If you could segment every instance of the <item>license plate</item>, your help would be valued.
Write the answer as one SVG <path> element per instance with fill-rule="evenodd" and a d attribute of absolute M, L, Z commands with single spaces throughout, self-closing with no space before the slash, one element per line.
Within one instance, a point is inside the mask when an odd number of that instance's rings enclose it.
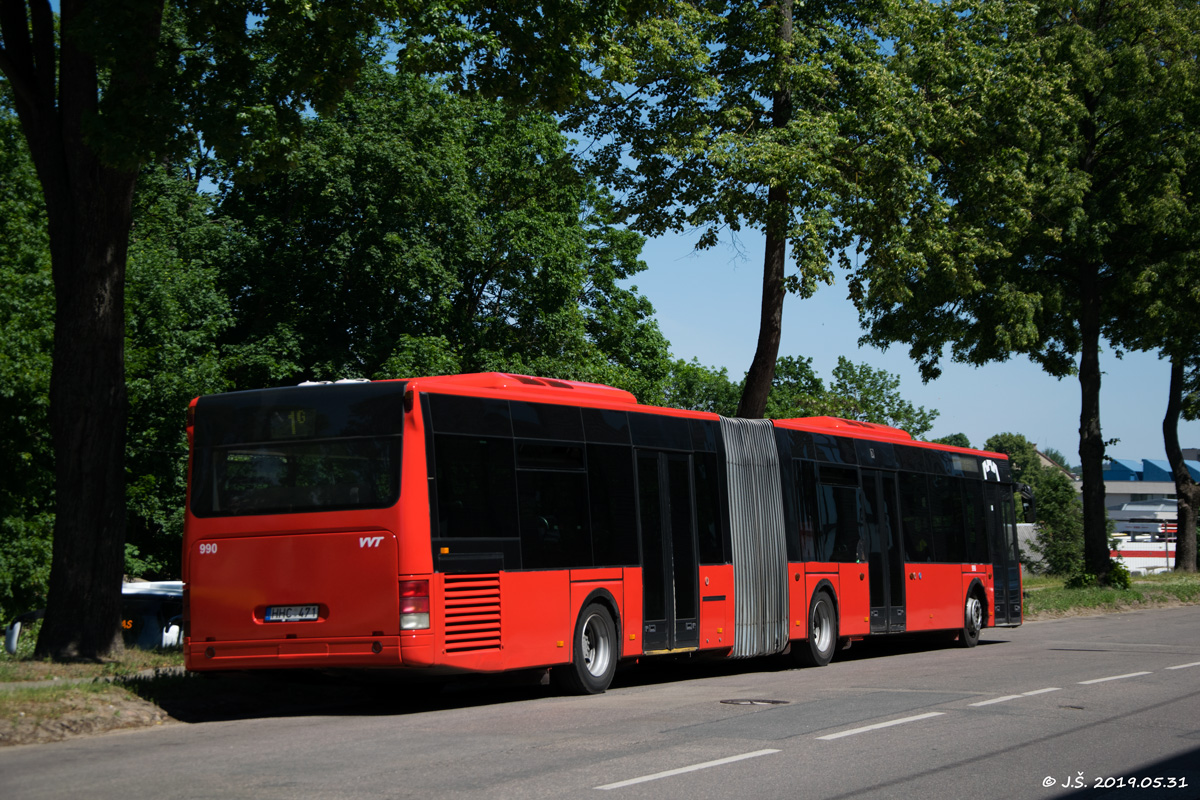
<path fill-rule="evenodd" d="M 272 606 L 267 607 L 265 618 L 265 622 L 280 622 L 313 621 L 318 619 L 319 605 L 294 605 Z"/>

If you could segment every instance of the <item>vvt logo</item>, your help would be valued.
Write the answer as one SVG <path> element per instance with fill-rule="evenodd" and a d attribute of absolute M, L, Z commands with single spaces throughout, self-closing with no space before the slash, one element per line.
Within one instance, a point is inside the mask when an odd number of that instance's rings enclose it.
<path fill-rule="evenodd" d="M 384 536 L 377 536 L 375 537 L 360 537 L 359 542 L 360 548 L 378 548 Z"/>

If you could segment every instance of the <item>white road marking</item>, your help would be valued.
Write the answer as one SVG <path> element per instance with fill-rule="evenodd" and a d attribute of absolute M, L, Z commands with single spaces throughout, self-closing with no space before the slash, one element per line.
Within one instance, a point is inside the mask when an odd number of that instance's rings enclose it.
<path fill-rule="evenodd" d="M 1200 666 L 1200 662 L 1194 662 L 1175 666 L 1168 667 L 1165 669 L 1174 670 L 1182 669 Z"/>
<path fill-rule="evenodd" d="M 1059 691 L 1060 687 L 1049 687 L 1020 694 L 999 697 L 970 704 L 972 707 L 985 706 L 1042 694 L 1055 691 Z"/>
<path fill-rule="evenodd" d="M 1048 687 L 1042 689 L 1025 692 L 1015 695 L 1004 696 L 969 704 L 973 707 L 984 706 L 1042 694 L 1061 690 L 1059 687 Z"/>
<path fill-rule="evenodd" d="M 611 790 L 664 778 L 757 757 L 781 752 L 777 749 L 765 749 L 752 752 L 674 769 L 596 787 L 599 790 Z"/>
<path fill-rule="evenodd" d="M 1151 674 L 1151 671 L 1141 671 L 1143 672 L 1138 672 L 1101 678 L 1077 682 L 1081 685 L 1087 685 L 1122 679 L 1136 677 Z"/>
<path fill-rule="evenodd" d="M 1011 700 L 1020 699 L 1024 695 L 1008 695 L 970 704 L 971 707 L 985 706 L 1009 701 Z"/>
<path fill-rule="evenodd" d="M 942 715 L 945 712 L 930 712 L 923 714 L 914 716 L 875 724 L 823 736 L 817 737 L 818 740 L 832 740 L 901 724 L 923 720 Z"/>

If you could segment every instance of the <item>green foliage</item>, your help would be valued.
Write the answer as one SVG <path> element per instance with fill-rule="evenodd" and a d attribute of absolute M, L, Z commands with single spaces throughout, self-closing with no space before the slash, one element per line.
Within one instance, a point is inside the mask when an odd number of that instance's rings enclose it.
<path fill-rule="evenodd" d="M 1091 610 L 1112 612 L 1168 604 L 1194 604 L 1200 601 L 1200 578 L 1176 572 L 1159 575 L 1138 577 L 1128 588 L 1100 587 L 1066 588 L 1064 579 L 1060 577 L 1036 576 L 1024 582 L 1026 590 L 1026 620 L 1031 616 L 1054 615 Z"/>
<path fill-rule="evenodd" d="M 126 380 L 130 409 L 126 449 L 127 500 L 126 575 L 158 579 L 178 579 L 186 478 L 186 410 L 192 397 L 231 388 L 217 341 L 232 322 L 230 304 L 218 286 L 219 265 L 228 258 L 226 224 L 212 215 L 209 200 L 196 192 L 195 183 L 180 169 L 155 165 L 143 171 L 135 201 L 135 223 L 130 247 L 126 289 Z"/>
<path fill-rule="evenodd" d="M 1132 586 L 1132 581 L 1130 573 L 1127 567 L 1122 562 L 1115 560 L 1111 560 L 1107 581 L 1107 585 L 1117 589 L 1128 589 Z"/>
<path fill-rule="evenodd" d="M 48 403 L 54 311 L 44 205 L 28 150 L 15 115 L 10 109 L 9 84 L 0 79 L 0 331 L 0 425 L 0 487 L 0 625 L 18 613 L 43 605 L 48 583 L 54 495 L 53 460 L 48 423 Z"/>
<path fill-rule="evenodd" d="M 863 281 L 860 304 L 875 343 L 907 342 L 927 375 L 936 375 L 944 346 L 955 360 L 979 365 L 1023 352 L 1054 376 L 1071 375 L 1081 345 L 1080 304 L 1088 286 L 1098 285 L 1104 324 L 1131 315 L 1131 292 L 1145 265 L 1157 264 L 1193 240 L 1195 208 L 1185 187 L 1200 149 L 1196 94 L 1197 7 L 1188 1 L 1145 0 L 1117 5 L 1089 0 L 1065 8 L 1054 2 L 939 3 L 914 0 L 903 3 L 885 30 L 896 37 L 890 68 L 911 91 L 898 95 L 894 134 L 913 138 L 905 164 L 884 160 L 905 151 L 883 149 L 863 183 L 870 198 L 854 221 L 870 246 L 856 276 Z"/>
<path fill-rule="evenodd" d="M 983 449 L 988 451 L 1003 453 L 1009 457 L 1010 466 L 1014 480 L 1032 485 L 1038 476 L 1037 469 L 1039 462 L 1037 456 L 1036 448 L 1023 435 L 1009 432 L 994 435 L 985 442 Z"/>
<path fill-rule="evenodd" d="M 1070 469 L 1066 456 L 1058 450 L 1054 448 L 1049 447 L 1042 450 L 1042 454 L 1061 467 L 1065 469 Z"/>
<path fill-rule="evenodd" d="M 811 359 L 780 358 L 777 363 L 775 380 L 768 400 L 766 417 L 783 418 L 805 416 L 831 416 L 892 426 L 908 432 L 917 439 L 929 430 L 938 412 L 915 406 L 900 396 L 899 377 L 884 370 L 873 368 L 864 363 L 856 365 L 840 355 L 828 387 L 812 372 Z"/>
<path fill-rule="evenodd" d="M 938 376 L 942 357 L 977 366 L 1023 353 L 1052 376 L 1078 375 L 1081 387 L 1080 449 L 1089 569 L 1103 576 L 1105 568 L 1099 352 L 1103 342 L 1121 344 L 1154 313 L 1155 297 L 1179 297 L 1179 277 L 1194 292 L 1197 282 L 1177 267 L 1195 256 L 1199 224 L 1194 166 L 1200 159 L 1200 7 L 1190 0 L 1083 0 L 1065 5 L 1054 0 L 903 0 L 879 32 L 894 48 L 887 61 L 896 85 L 895 103 L 886 107 L 881 131 L 890 143 L 873 149 L 863 175 L 863 202 L 849 210 L 866 258 L 853 270 L 850 285 L 872 344 L 905 343 L 927 380 Z M 1135 347 L 1159 347 L 1152 327 Z M 1150 293 L 1145 287 L 1165 275 L 1177 276 Z M 1183 304 L 1192 319 L 1195 304 Z"/>
<path fill-rule="evenodd" d="M 831 401 L 823 381 L 813 370 L 811 358 L 783 356 L 776 360 L 775 372 L 764 417 L 774 419 L 829 415 L 834 415 L 832 407 L 835 403 Z"/>
<path fill-rule="evenodd" d="M 618 29 L 610 46 L 596 56 L 598 79 L 587 85 L 588 96 L 566 115 L 566 127 L 583 135 L 588 166 L 619 194 L 622 211 L 633 229 L 654 236 L 670 230 L 697 234 L 696 247 L 706 249 L 747 227 L 764 232 L 763 305 L 757 350 L 745 380 L 737 415 L 756 417 L 766 415 L 772 371 L 778 360 L 783 301 L 787 290 L 806 297 L 833 278 L 831 264 L 836 260 L 849 269 L 847 252 L 855 240 L 844 209 L 856 201 L 861 160 L 878 142 L 866 121 L 887 105 L 877 38 L 868 30 L 867 19 L 883 10 L 877 3 L 754 3 L 700 0 L 667 0 L 647 5 L 651 11 L 637 23 Z"/>
<path fill-rule="evenodd" d="M 666 346 L 647 300 L 623 283 L 645 267 L 638 259 L 643 238 L 614 227 L 611 201 L 580 176 L 552 117 L 495 102 L 460 98 L 427 81 L 393 73 L 380 65 L 370 68 L 335 111 L 309 120 L 294 169 L 252 182 L 235 181 L 221 201 L 220 212 L 232 222 L 236 242 L 220 279 L 234 307 L 234 323 L 222 336 L 223 345 L 278 353 L 277 358 L 241 359 L 231 367 L 235 385 L 251 386 L 303 379 L 397 377 L 427 372 L 503 370 L 614 384 L 647 399 L 659 395 L 669 369 Z"/>
<path fill-rule="evenodd" d="M 1081 568 L 1083 563 L 1083 534 L 1082 509 L 1073 482 L 1060 472 L 1036 466 L 1033 474 L 1027 474 L 1034 492 L 1037 514 L 1037 532 L 1031 547 L 1040 556 L 1048 571 L 1054 574 L 1068 574 Z"/>
<path fill-rule="evenodd" d="M 728 378 L 726 368 L 718 370 L 702 366 L 695 358 L 690 363 L 680 359 L 675 362 L 661 404 L 671 407 L 709 412 L 732 416 L 736 411 L 741 389 Z"/>
<path fill-rule="evenodd" d="M 838 364 L 834 369 L 829 394 L 844 400 L 846 404 L 838 415 L 845 418 L 887 425 L 907 431 L 915 438 L 919 438 L 930 430 L 939 412 L 915 406 L 901 397 L 899 390 L 900 377 L 881 369 L 875 369 L 866 364 L 853 365 L 846 357 L 839 357 Z"/>
<path fill-rule="evenodd" d="M 962 432 L 930 440 L 933 443 L 966 448 L 971 448 L 971 444 L 968 437 Z"/>
<path fill-rule="evenodd" d="M 855 365 L 841 356 L 829 386 L 813 371 L 811 358 L 784 356 L 777 360 L 771 392 L 768 396 L 766 418 L 778 419 L 815 416 L 832 416 L 895 426 L 918 436 L 926 432 L 938 412 L 914 406 L 899 395 L 899 377 L 863 364 Z M 731 417 L 736 410 L 742 387 L 729 380 L 725 369 L 717 370 L 704 367 L 695 360 L 689 363 L 681 360 L 675 363 L 664 401 L 667 406 L 715 412 Z"/>
<path fill-rule="evenodd" d="M 1073 570 L 1067 573 L 1064 585 L 1066 589 L 1088 589 L 1102 586 L 1097 576 L 1086 571 L 1081 560 L 1075 566 Z M 1108 575 L 1104 585 L 1113 590 L 1130 590 L 1132 583 L 1131 574 L 1122 562 L 1110 558 Z"/>
<path fill-rule="evenodd" d="M 1012 433 L 1004 433 L 989 437 L 983 449 L 1008 454 L 1014 480 L 1028 484 L 1033 489 L 1036 507 L 1037 529 L 1030 548 L 1041 558 L 1037 567 L 1055 575 L 1072 576 L 1072 580 L 1095 582 L 1095 575 L 1083 575 L 1083 534 L 1082 507 L 1073 481 L 1061 472 L 1041 465 L 1035 448 L 1023 435 Z"/>
<path fill-rule="evenodd" d="M 1073 572 L 1068 573 L 1064 585 L 1065 589 L 1085 589 L 1095 587 L 1099 585 L 1097 577 L 1093 574 L 1086 572 L 1082 567 L 1082 560 L 1079 565 Z"/>
<path fill-rule="evenodd" d="M 844 258 L 853 237 L 837 212 L 855 196 L 856 165 L 874 142 L 864 139 L 864 118 L 874 114 L 879 65 L 877 43 L 863 22 L 881 8 L 876 4 L 792 4 L 791 42 L 781 35 L 778 7 L 734 2 L 690 2 L 675 0 L 617 34 L 616 43 L 598 61 L 604 81 L 589 86 L 590 97 L 567 120 L 588 138 L 590 165 L 620 192 L 634 228 L 653 236 L 668 230 L 697 230 L 701 249 L 715 245 L 723 233 L 748 227 L 763 230 L 771 219 L 781 219 L 796 269 L 788 278 L 788 288 L 806 297 L 831 278 L 830 261 Z M 780 188 L 784 206 L 771 208 L 767 186 Z"/>

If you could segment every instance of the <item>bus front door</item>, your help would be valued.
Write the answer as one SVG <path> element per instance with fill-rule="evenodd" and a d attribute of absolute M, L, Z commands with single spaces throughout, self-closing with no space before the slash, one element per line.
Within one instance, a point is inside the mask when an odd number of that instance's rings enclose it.
<path fill-rule="evenodd" d="M 643 648 L 646 653 L 699 648 L 698 604 L 698 565 L 694 526 L 691 456 L 687 454 L 638 450 L 637 471 L 643 587 Z"/>
<path fill-rule="evenodd" d="M 988 483 L 985 487 L 984 499 L 986 512 L 985 516 L 993 567 L 994 603 L 994 625 L 1020 625 L 1022 620 L 1019 552 L 1016 533 L 1014 504 L 1010 487 L 998 484 Z"/>
<path fill-rule="evenodd" d="M 896 478 L 893 473 L 870 470 L 862 470 L 862 487 L 865 499 L 864 516 L 867 539 L 867 551 L 870 603 L 870 627 L 872 633 L 901 632 L 906 630 L 904 565 L 900 545 L 899 515 L 897 505 Z"/>

